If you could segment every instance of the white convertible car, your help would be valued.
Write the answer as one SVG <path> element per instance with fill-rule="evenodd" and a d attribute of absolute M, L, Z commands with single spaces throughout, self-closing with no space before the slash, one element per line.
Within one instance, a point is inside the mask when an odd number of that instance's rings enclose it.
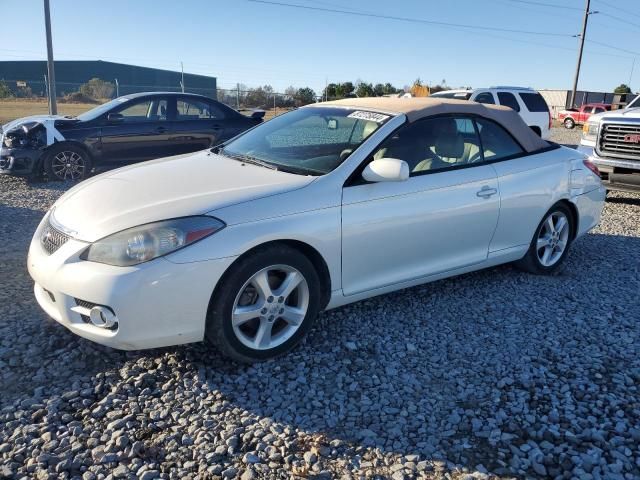
<path fill-rule="evenodd" d="M 563 262 L 573 241 L 599 223 L 605 195 L 596 167 L 577 151 L 548 143 L 533 133 L 514 112 L 508 108 L 454 100 L 363 98 L 312 105 L 290 112 L 252 129 L 213 150 L 148 162 L 108 172 L 81 183 L 64 194 L 44 217 L 31 242 L 28 264 L 38 302 L 51 317 L 77 334 L 101 344 L 131 350 L 206 340 L 235 360 L 248 362 L 272 357 L 291 349 L 311 327 L 318 312 L 398 289 L 512 261 L 532 273 L 554 273 Z"/>

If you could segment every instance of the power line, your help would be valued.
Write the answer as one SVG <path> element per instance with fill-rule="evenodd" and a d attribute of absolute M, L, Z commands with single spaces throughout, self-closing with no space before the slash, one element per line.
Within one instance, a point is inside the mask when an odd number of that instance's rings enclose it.
<path fill-rule="evenodd" d="M 638 28 L 640 28 L 640 24 L 628 21 L 628 20 L 623 18 L 606 13 L 607 12 L 598 11 L 599 14 L 615 20 L 619 22 L 628 24 Z"/>
<path fill-rule="evenodd" d="M 626 13 L 635 17 L 640 17 L 640 13 L 632 12 L 628 10 L 622 8 L 616 5 L 610 3 L 604 0 L 598 0 L 598 3 L 600 3 L 604 5 L 624 13 Z"/>
<path fill-rule="evenodd" d="M 639 52 L 632 51 L 619 47 L 605 43 L 597 41 L 591 40 L 585 40 L 588 42 L 602 46 L 613 49 L 623 52 L 628 53 L 635 56 L 640 56 Z"/>
<path fill-rule="evenodd" d="M 518 3 L 538 6 L 542 6 L 562 9 L 571 10 L 582 11 L 582 8 L 560 5 L 547 3 L 543 2 L 524 0 L 506 0 L 514 3 Z"/>
<path fill-rule="evenodd" d="M 465 24 L 461 24 L 422 19 L 361 12 L 329 8 L 295 4 L 266 0 L 246 0 L 250 2 L 276 6 L 334 13 L 356 16 L 408 22 L 412 23 L 427 24 L 443 27 L 454 27 L 511 33 L 545 36 L 564 37 L 573 37 L 573 35 L 566 33 L 543 32 L 502 28 Z"/>

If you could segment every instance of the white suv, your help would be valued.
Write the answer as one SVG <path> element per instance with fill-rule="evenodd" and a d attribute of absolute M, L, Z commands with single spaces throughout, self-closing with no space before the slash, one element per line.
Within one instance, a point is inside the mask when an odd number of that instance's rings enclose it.
<path fill-rule="evenodd" d="M 470 89 L 448 90 L 437 92 L 430 96 L 436 98 L 445 98 L 474 101 L 480 103 L 495 104 L 507 106 L 518 112 L 527 125 L 544 139 L 549 139 L 551 124 L 551 115 L 547 104 L 542 96 L 536 91 L 530 88 L 498 86 L 497 87 Z"/>

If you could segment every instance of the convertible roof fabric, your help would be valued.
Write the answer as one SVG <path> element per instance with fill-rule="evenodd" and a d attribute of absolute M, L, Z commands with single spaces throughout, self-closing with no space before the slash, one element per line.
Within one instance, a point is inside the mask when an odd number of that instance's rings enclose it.
<path fill-rule="evenodd" d="M 405 114 L 410 122 L 426 117 L 443 114 L 469 114 L 481 116 L 495 121 L 508 130 L 527 152 L 533 152 L 551 146 L 527 126 L 518 113 L 508 107 L 478 103 L 471 101 L 424 97 L 400 98 L 373 97 L 353 98 L 308 105 L 330 105 L 397 114 Z"/>

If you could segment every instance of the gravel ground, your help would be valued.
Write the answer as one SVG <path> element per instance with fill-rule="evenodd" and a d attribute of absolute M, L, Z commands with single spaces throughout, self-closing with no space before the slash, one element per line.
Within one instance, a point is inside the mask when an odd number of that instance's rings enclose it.
<path fill-rule="evenodd" d="M 237 366 L 198 345 L 129 353 L 110 350 L 75 336 L 45 316 L 36 305 L 25 264 L 29 239 L 45 209 L 69 186 L 55 183 L 30 185 L 19 179 L 0 177 L 0 477 L 31 478 L 293 478 L 446 478 L 533 477 L 625 479 L 640 478 L 640 254 L 640 195 L 611 194 L 600 227 L 576 243 L 560 276 L 537 277 L 503 266 L 382 296 L 322 314 L 306 341 L 286 357 L 252 366 Z"/>
<path fill-rule="evenodd" d="M 555 127 L 551 129 L 551 135 L 550 140 L 557 143 L 566 145 L 575 148 L 580 142 L 582 131 L 581 127 L 577 127 L 573 129 L 567 129 L 561 126 L 559 127 Z"/>

